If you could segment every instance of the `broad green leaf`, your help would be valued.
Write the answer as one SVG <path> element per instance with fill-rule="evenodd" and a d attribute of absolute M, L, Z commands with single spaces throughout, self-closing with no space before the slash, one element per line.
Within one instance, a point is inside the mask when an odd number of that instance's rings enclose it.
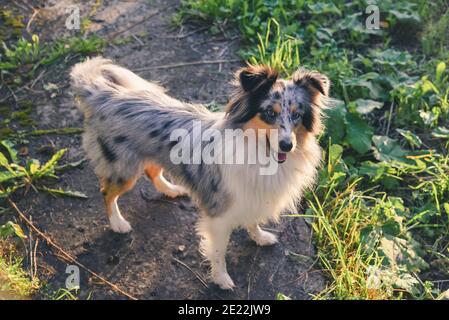
<path fill-rule="evenodd" d="M 381 183 L 387 190 L 394 190 L 400 186 L 398 179 L 394 176 L 390 175 L 386 175 L 382 178 Z"/>
<path fill-rule="evenodd" d="M 9 187 L 5 187 L 7 188 L 0 189 L 0 198 L 5 198 L 9 196 L 13 193 L 18 189 L 24 186 L 23 184 L 16 184 L 16 185 Z"/>
<path fill-rule="evenodd" d="M 13 221 L 8 221 L 7 223 L 1 226 L 0 227 L 0 237 L 9 237 L 7 236 L 15 235 L 23 239 L 26 239 L 27 237 L 20 226 L 18 224 L 11 222 Z"/>
<path fill-rule="evenodd" d="M 53 155 L 51 159 L 44 164 L 40 169 L 39 171 L 40 175 L 44 175 L 47 173 L 53 172 L 57 163 L 57 162 L 65 153 L 68 149 L 62 149 L 57 152 L 57 153 Z"/>
<path fill-rule="evenodd" d="M 383 103 L 368 99 L 358 99 L 354 102 L 356 106 L 355 109 L 358 113 L 363 114 L 367 114 L 371 112 L 376 109 L 380 109 L 383 107 Z"/>
<path fill-rule="evenodd" d="M 83 164 L 86 160 L 86 158 L 81 159 L 81 160 L 69 163 L 59 166 L 55 167 L 55 170 L 59 172 L 75 168 L 82 166 Z"/>
<path fill-rule="evenodd" d="M 0 166 L 6 166 L 8 165 L 8 161 L 6 157 L 0 152 Z"/>
<path fill-rule="evenodd" d="M 48 192 L 55 195 L 71 197 L 77 198 L 88 199 L 88 196 L 82 192 L 76 191 L 67 190 L 50 188 L 46 187 L 40 187 L 37 189 Z"/>
<path fill-rule="evenodd" d="M 443 62 L 441 62 L 437 65 L 436 70 L 436 81 L 439 82 L 441 81 L 443 73 L 445 72 L 446 68 L 446 64 Z"/>
<path fill-rule="evenodd" d="M 423 79 L 422 82 L 421 87 L 423 91 L 423 93 L 427 93 L 427 92 L 431 91 L 438 94 L 439 92 L 438 88 L 429 80 L 427 79 Z"/>
<path fill-rule="evenodd" d="M 418 279 L 417 279 L 411 274 L 407 272 L 402 268 L 400 269 L 390 269 L 384 270 L 381 274 L 381 279 L 383 283 L 387 283 L 395 288 L 402 289 L 411 294 L 419 294 L 419 289 L 420 283 Z"/>
<path fill-rule="evenodd" d="M 408 130 L 400 129 L 396 129 L 396 131 L 402 135 L 408 142 L 412 147 L 419 147 L 422 145 L 422 141 L 419 136 Z"/>
<path fill-rule="evenodd" d="M 401 10 L 402 11 L 396 10 L 390 10 L 389 13 L 393 15 L 400 21 L 411 21 L 416 24 L 420 24 L 421 20 L 418 14 L 414 12 L 408 13 Z"/>
<path fill-rule="evenodd" d="M 358 174 L 361 175 L 366 175 L 371 178 L 375 180 L 379 178 L 384 172 L 385 171 L 381 163 L 375 163 L 371 161 L 364 161 L 360 167 L 358 169 Z"/>
<path fill-rule="evenodd" d="M 336 163 L 340 159 L 343 152 L 343 148 L 339 145 L 338 144 L 334 144 L 329 147 L 329 162 L 332 163 Z"/>
<path fill-rule="evenodd" d="M 326 110 L 327 119 L 326 120 L 326 126 L 327 132 L 333 143 L 341 143 L 345 137 L 346 129 L 346 110 L 345 106 L 343 102 L 332 108 Z"/>
<path fill-rule="evenodd" d="M 390 219 L 384 223 L 381 228 L 384 234 L 388 234 L 392 236 L 398 236 L 401 232 L 401 226 L 400 222 L 395 220 L 396 219 Z"/>
<path fill-rule="evenodd" d="M 374 100 L 381 99 L 383 94 L 382 89 L 374 80 L 379 79 L 380 75 L 375 72 L 370 72 L 365 74 L 364 74 L 355 78 L 350 78 L 344 81 L 345 85 L 349 87 L 352 87 L 351 91 L 355 91 L 356 87 L 363 88 L 367 89 L 368 92 L 364 94 L 369 93 L 369 97 Z M 354 95 L 358 92 L 353 92 Z M 358 95 L 360 96 L 360 92 Z"/>
<path fill-rule="evenodd" d="M 10 159 L 15 163 L 18 161 L 17 156 L 17 151 L 13 148 L 13 144 L 9 141 L 7 140 L 4 140 L 0 141 L 0 148 L 3 147 L 9 153 L 5 156 L 9 156 Z"/>
<path fill-rule="evenodd" d="M 375 250 L 376 251 L 380 240 L 382 236 L 382 233 L 379 227 L 371 225 L 368 225 L 360 230 L 359 236 L 360 238 L 360 243 L 361 243 L 363 247 L 364 253 L 368 254 L 372 254 Z"/>
<path fill-rule="evenodd" d="M 432 132 L 432 136 L 439 138 L 449 139 L 449 129 L 445 127 L 438 127 Z"/>
<path fill-rule="evenodd" d="M 408 272 L 418 272 L 426 269 L 430 266 L 419 256 L 418 252 L 420 249 L 419 244 L 410 239 L 411 240 L 407 240 L 386 234 L 385 233 L 380 242 L 380 247 L 381 251 L 386 258 L 386 262 L 389 266 L 394 267 L 402 266 L 406 267 Z"/>
<path fill-rule="evenodd" d="M 366 121 L 356 114 L 348 113 L 346 117 L 347 119 L 348 125 L 346 128 L 346 138 L 348 142 L 354 150 L 361 154 L 368 152 L 371 148 L 371 142 L 373 135 L 373 130 Z"/>
<path fill-rule="evenodd" d="M 401 147 L 397 140 L 390 138 L 386 136 L 375 136 L 372 138 L 374 145 L 374 154 L 375 158 L 379 161 L 385 161 L 387 162 L 392 161 L 407 162 L 405 158 L 408 152 Z"/>
<path fill-rule="evenodd" d="M 412 60 L 412 55 L 406 51 L 402 51 L 391 49 L 385 50 L 370 50 L 369 53 L 373 60 L 376 65 L 392 65 L 390 66 L 399 65 L 403 66 L 408 65 L 412 65 L 416 63 Z"/>
<path fill-rule="evenodd" d="M 341 12 L 334 3 L 330 2 L 319 2 L 312 4 L 308 4 L 308 6 L 312 14 L 325 14 L 332 13 L 337 15 L 341 15 Z"/>
<path fill-rule="evenodd" d="M 24 176 L 24 174 L 19 172 L 2 171 L 1 173 L 0 171 L 0 183 L 4 183 L 4 182 L 18 178 Z"/>
<path fill-rule="evenodd" d="M 29 163 L 29 171 L 31 175 L 33 175 L 37 173 L 39 171 L 40 167 L 40 163 L 36 159 L 32 159 Z"/>

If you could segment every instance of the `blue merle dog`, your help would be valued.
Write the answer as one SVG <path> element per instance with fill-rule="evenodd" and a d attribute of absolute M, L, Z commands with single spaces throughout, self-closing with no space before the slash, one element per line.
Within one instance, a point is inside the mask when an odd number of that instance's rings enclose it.
<path fill-rule="evenodd" d="M 157 190 L 170 197 L 189 195 L 197 203 L 200 213 L 197 230 L 201 238 L 201 251 L 211 264 L 211 280 L 224 289 L 232 289 L 234 284 L 227 271 L 225 257 L 231 231 L 242 226 L 256 243 L 262 246 L 275 244 L 278 240 L 275 235 L 260 228 L 261 224 L 271 221 L 277 221 L 282 211 L 295 209 L 305 188 L 313 184 L 322 153 L 315 137 L 322 131 L 322 110 L 327 106 L 330 83 L 327 77 L 319 73 L 300 69 L 293 75 L 291 80 L 280 79 L 275 69 L 263 65 L 243 67 L 235 73 L 235 89 L 224 112 L 212 112 L 203 106 L 182 102 L 167 95 L 159 85 L 148 82 L 130 71 L 114 64 L 109 60 L 97 57 L 75 65 L 70 74 L 79 105 L 85 116 L 85 132 L 83 138 L 83 146 L 99 179 L 111 228 L 116 232 L 125 233 L 131 231 L 131 226 L 121 213 L 117 204 L 118 197 L 132 188 L 136 181 L 143 172 L 149 177 Z M 268 150 L 279 166 L 274 175 L 259 175 L 259 163 L 234 165 L 216 163 L 208 164 L 173 163 L 170 152 L 177 142 L 170 139 L 171 131 L 181 128 L 190 133 L 195 121 L 200 121 L 203 129 L 256 131 L 256 144 L 268 144 Z M 192 144 L 199 144 L 200 149 L 205 147 L 204 141 L 193 140 Z M 268 133 L 275 130 L 277 134 L 275 140 Z M 171 183 L 164 175 L 164 171 L 170 177 Z"/>

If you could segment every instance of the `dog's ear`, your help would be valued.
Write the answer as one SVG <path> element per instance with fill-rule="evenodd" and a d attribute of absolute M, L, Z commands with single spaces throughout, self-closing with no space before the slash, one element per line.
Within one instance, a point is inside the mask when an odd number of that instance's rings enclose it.
<path fill-rule="evenodd" d="M 278 78 L 278 71 L 267 66 L 260 65 L 256 66 L 249 65 L 249 66 L 242 68 L 236 72 L 235 77 L 236 82 L 233 83 L 238 87 L 238 89 L 226 107 L 226 113 L 228 118 L 235 123 L 242 123 L 248 121 L 257 114 L 260 103 L 268 93 Z"/>
<path fill-rule="evenodd" d="M 329 96 L 330 82 L 327 76 L 320 73 L 313 71 L 311 71 L 301 68 L 294 73 L 292 78 L 295 84 L 305 87 L 308 89 L 316 90 L 325 96 Z"/>
<path fill-rule="evenodd" d="M 267 66 L 262 65 L 254 66 L 250 65 L 247 67 L 241 68 L 237 73 L 238 79 L 242 88 L 245 92 L 253 93 L 261 91 L 265 91 L 267 92 L 276 81 L 278 77 L 278 71 Z"/>
<path fill-rule="evenodd" d="M 320 73 L 300 68 L 293 75 L 292 79 L 295 84 L 305 89 L 309 94 L 310 104 L 307 104 L 302 122 L 307 131 L 317 135 L 322 131 L 323 127 L 321 121 L 322 114 L 321 113 L 324 107 L 327 96 L 328 98 L 330 87 L 330 81 L 326 76 Z"/>

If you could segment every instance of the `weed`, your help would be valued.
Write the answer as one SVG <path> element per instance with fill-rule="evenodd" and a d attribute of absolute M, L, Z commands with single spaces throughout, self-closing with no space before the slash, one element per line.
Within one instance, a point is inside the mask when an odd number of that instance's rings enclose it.
<path fill-rule="evenodd" d="M 20 38 L 17 42 L 9 46 L 4 42 L 2 42 L 3 55 L 0 51 L 0 71 L 5 83 L 12 83 L 18 85 L 22 84 L 23 80 L 28 79 L 34 76 L 37 69 L 42 66 L 47 66 L 56 62 L 61 59 L 70 55 L 81 54 L 86 54 L 100 51 L 105 44 L 105 41 L 95 36 L 84 38 L 77 37 L 64 39 L 48 44 L 40 44 L 38 35 L 33 35 L 30 41 L 24 38 Z M 20 69 L 20 77 L 17 72 Z"/>
<path fill-rule="evenodd" d="M 40 284 L 37 278 L 28 274 L 23 268 L 23 259 L 17 249 L 17 247 L 14 243 L 13 238 L 18 239 L 27 238 L 20 226 L 10 221 L 0 227 L 0 299 L 29 299 L 31 295 L 39 288 Z"/>
<path fill-rule="evenodd" d="M 46 187 L 40 183 L 42 180 L 51 179 L 57 179 L 56 173 L 58 161 L 59 161 L 66 151 L 66 149 L 62 149 L 52 156 L 50 160 L 43 164 L 41 164 L 39 160 L 35 159 L 28 160 L 24 165 L 21 165 L 17 155 L 17 152 L 9 141 L 1 141 L 0 145 L 4 151 L 0 153 L 0 198 L 8 197 L 14 192 L 21 188 L 38 190 L 47 192 L 56 195 L 63 195 L 71 197 L 87 198 L 87 196 L 80 192 L 68 191 Z"/>

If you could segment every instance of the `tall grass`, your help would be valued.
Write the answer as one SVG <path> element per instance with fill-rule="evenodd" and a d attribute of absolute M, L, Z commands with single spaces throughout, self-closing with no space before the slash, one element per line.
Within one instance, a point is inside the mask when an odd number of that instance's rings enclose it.
<path fill-rule="evenodd" d="M 274 19 L 269 19 L 264 36 L 257 34 L 260 43 L 257 45 L 258 51 L 258 56 L 253 56 L 248 60 L 253 64 L 262 64 L 269 65 L 288 75 L 300 64 L 300 57 L 299 50 L 301 41 L 292 37 L 284 36 L 281 35 L 281 31 L 279 23 Z M 274 24 L 274 33 L 272 30 L 271 25 Z"/>

